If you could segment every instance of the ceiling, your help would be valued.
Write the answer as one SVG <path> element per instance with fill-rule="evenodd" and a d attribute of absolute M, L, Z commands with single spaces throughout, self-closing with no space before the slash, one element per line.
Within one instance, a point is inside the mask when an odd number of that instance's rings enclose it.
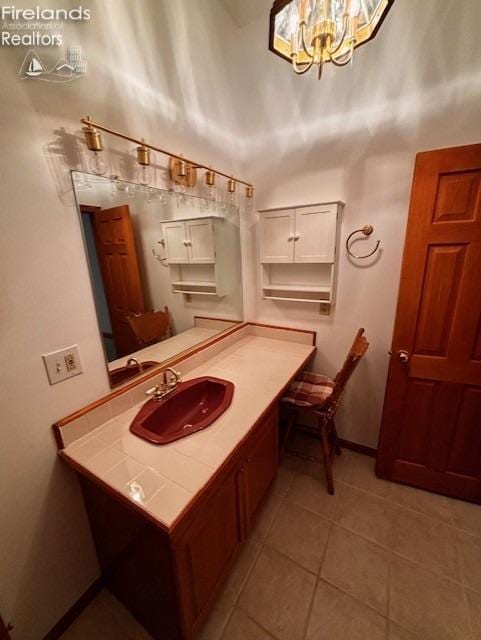
<path fill-rule="evenodd" d="M 230 15 L 238 27 L 243 27 L 263 15 L 267 18 L 269 14 L 272 4 L 272 0 L 219 0 Z"/>

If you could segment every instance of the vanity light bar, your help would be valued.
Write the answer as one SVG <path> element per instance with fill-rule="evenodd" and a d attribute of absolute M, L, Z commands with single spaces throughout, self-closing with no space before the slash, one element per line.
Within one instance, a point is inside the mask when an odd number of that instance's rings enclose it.
<path fill-rule="evenodd" d="M 88 129 L 92 144 L 95 131 L 98 135 L 98 130 L 125 140 L 173 158 L 185 164 L 189 164 L 196 168 L 206 169 L 206 170 L 246 186 L 246 188 L 253 188 L 252 184 L 238 178 L 234 178 L 230 175 L 214 169 L 206 165 L 194 161 L 177 154 L 171 152 L 167 150 L 153 145 L 146 142 L 142 139 L 137 139 L 128 135 L 105 126 L 91 120 L 89 116 L 81 119 L 81 123 L 85 126 L 84 131 L 87 139 L 87 133 L 86 129 Z M 247 197 L 253 197 L 248 195 Z"/>

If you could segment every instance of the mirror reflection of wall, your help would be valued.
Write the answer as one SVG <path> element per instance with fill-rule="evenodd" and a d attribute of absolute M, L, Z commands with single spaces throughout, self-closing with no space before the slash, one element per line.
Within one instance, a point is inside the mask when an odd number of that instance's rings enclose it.
<path fill-rule="evenodd" d="M 101 335 L 112 387 L 183 352 L 242 321 L 243 311 L 239 213 L 237 208 L 220 205 L 215 209 L 203 199 L 99 176 L 74 172 L 72 176 L 79 212 Z"/>

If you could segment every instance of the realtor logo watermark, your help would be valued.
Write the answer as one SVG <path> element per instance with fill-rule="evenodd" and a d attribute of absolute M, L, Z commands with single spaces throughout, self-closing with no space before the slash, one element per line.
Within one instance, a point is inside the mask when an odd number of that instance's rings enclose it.
<path fill-rule="evenodd" d="M 18 74 L 21 80 L 40 80 L 50 82 L 69 82 L 84 76 L 87 72 L 87 59 L 80 46 L 66 46 L 63 30 L 65 22 L 81 23 L 91 20 L 91 10 L 80 6 L 68 9 L 60 8 L 54 9 L 37 6 L 26 9 L 18 9 L 13 5 L 0 6 L 1 26 L 1 46 L 29 48 L 22 61 Z M 63 47 L 66 53 L 59 56 L 58 48 Z M 56 53 L 49 53 L 48 48 L 55 48 Z M 38 52 L 38 47 L 42 47 L 42 53 Z"/>

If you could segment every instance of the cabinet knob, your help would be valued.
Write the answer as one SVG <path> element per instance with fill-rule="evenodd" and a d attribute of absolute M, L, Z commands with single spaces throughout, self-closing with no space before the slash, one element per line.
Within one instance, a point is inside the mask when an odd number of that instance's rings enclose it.
<path fill-rule="evenodd" d="M 293 239 L 294 241 L 294 236 L 293 234 L 289 234 L 288 239 L 288 240 L 290 243 Z"/>
<path fill-rule="evenodd" d="M 297 233 L 294 237 L 294 240 L 297 241 L 300 239 L 300 235 L 298 234 Z"/>

